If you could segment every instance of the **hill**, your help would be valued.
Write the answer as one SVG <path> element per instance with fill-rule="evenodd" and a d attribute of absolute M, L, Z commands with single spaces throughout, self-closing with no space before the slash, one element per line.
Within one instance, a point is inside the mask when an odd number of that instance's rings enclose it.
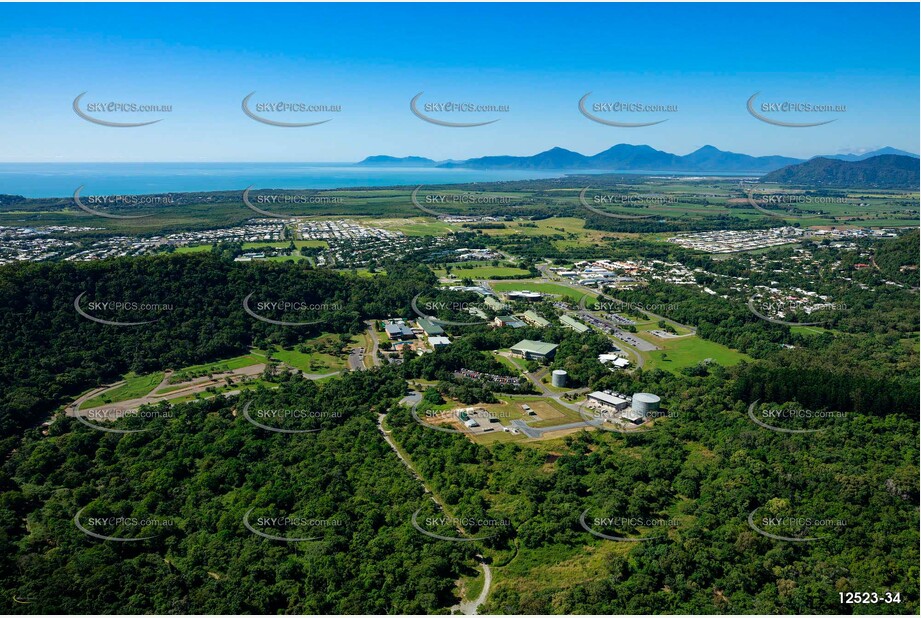
<path fill-rule="evenodd" d="M 918 159 L 919 155 L 905 151 L 890 147 L 884 147 L 877 150 L 860 154 L 847 154 L 825 155 L 819 155 L 820 157 L 830 159 L 836 159 L 846 161 L 859 161 L 882 155 L 896 155 L 912 157 Z"/>
<path fill-rule="evenodd" d="M 460 167 L 478 169 L 521 169 L 586 170 L 680 172 L 736 172 L 755 173 L 772 171 L 791 164 L 801 162 L 801 159 L 778 156 L 755 157 L 748 155 L 724 151 L 709 145 L 683 156 L 661 151 L 645 145 L 618 144 L 605 151 L 589 156 L 558 147 L 530 156 L 490 156 L 443 164 L 438 167 Z"/>
<path fill-rule="evenodd" d="M 395 157 L 384 155 L 376 155 L 368 157 L 355 165 L 362 166 L 397 167 L 432 167 L 436 165 L 436 161 L 428 158 L 416 156 L 400 157 Z"/>
<path fill-rule="evenodd" d="M 843 188 L 854 187 L 888 189 L 917 189 L 919 185 L 919 160 L 913 157 L 897 155 L 882 155 L 863 160 L 851 162 L 825 158 L 816 158 L 800 164 L 788 166 L 770 173 L 763 177 L 762 181 L 818 187 Z"/>

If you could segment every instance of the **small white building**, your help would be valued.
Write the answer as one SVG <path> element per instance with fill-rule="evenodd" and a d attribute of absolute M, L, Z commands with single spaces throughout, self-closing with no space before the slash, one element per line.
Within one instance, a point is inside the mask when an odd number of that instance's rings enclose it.
<path fill-rule="evenodd" d="M 587 395 L 589 404 L 602 409 L 612 409 L 618 411 L 624 410 L 629 403 L 626 399 L 601 391 L 595 391 Z"/>

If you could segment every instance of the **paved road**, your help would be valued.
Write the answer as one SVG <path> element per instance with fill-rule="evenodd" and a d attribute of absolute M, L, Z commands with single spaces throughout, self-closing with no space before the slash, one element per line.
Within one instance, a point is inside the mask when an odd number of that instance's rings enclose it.
<path fill-rule="evenodd" d="M 484 584 L 480 595 L 474 601 L 463 601 L 458 605 L 451 608 L 452 613 L 454 609 L 459 609 L 462 614 L 467 615 L 477 615 L 479 607 L 486 601 L 491 587 L 492 579 L 492 573 L 490 568 L 481 555 L 476 555 L 480 560 L 480 564 L 484 571 Z"/>
<path fill-rule="evenodd" d="M 364 348 L 355 348 L 351 350 L 347 359 L 348 367 L 350 371 L 357 371 L 365 369 L 364 362 Z"/>
<path fill-rule="evenodd" d="M 597 428 L 600 423 L 591 421 L 581 421 L 547 427 L 531 427 L 524 420 L 517 419 L 510 422 L 514 427 L 530 438 L 541 438 L 544 433 L 553 432 L 571 429 L 593 427 Z"/>
<path fill-rule="evenodd" d="M 389 431 L 384 428 L 383 424 L 386 414 L 378 414 L 378 428 L 385 440 L 397 455 L 400 460 L 420 483 L 425 494 L 429 495 L 435 504 L 445 513 L 450 513 L 446 506 L 436 494 L 430 490 L 426 482 L 399 450 Z M 492 579 L 491 571 L 483 556 L 477 555 L 484 572 L 484 586 L 478 598 L 473 601 L 463 601 L 450 609 L 459 609 L 464 615 L 476 615 L 479 607 L 486 601 L 491 587 Z M 416 391 L 411 391 L 409 395 L 400 400 L 400 404 L 413 407 L 422 401 L 422 394 Z M 461 532 L 466 534 L 462 527 L 458 526 Z"/>
<path fill-rule="evenodd" d="M 371 358 L 372 364 L 375 366 L 380 366 L 381 360 L 379 357 L 379 343 L 380 345 L 378 334 L 374 325 L 374 321 L 369 320 L 365 323 L 368 325 L 368 332 L 372 342 L 372 348 L 369 353 Z"/>

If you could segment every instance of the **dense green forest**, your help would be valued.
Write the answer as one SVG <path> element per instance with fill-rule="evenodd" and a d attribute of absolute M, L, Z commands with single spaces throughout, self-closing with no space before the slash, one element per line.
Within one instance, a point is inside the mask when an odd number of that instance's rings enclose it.
<path fill-rule="evenodd" d="M 435 279 L 425 267 L 406 264 L 393 267 L 385 277 L 359 278 L 298 264 L 262 263 L 256 267 L 228 260 L 217 253 L 147 257 L 103 262 L 63 263 L 26 263 L 0 268 L 0 378 L 0 425 L 4 441 L 3 453 L 9 450 L 19 429 L 43 422 L 66 398 L 130 372 L 144 373 L 235 356 L 259 345 L 297 343 L 313 331 L 358 332 L 364 319 L 398 312 L 409 316 L 411 298 Z M 84 293 L 83 303 L 98 302 L 147 303 L 163 307 L 147 311 L 96 311 L 94 316 L 114 321 L 156 321 L 138 326 L 122 327 L 100 324 L 81 317 L 74 309 L 74 300 Z M 242 302 L 251 293 L 253 308 L 260 302 L 301 302 L 309 311 L 264 310 L 265 317 L 281 321 L 318 321 L 318 325 L 293 328 L 269 324 L 247 315 Z"/>
<path fill-rule="evenodd" d="M 409 524 L 413 513 L 430 501 L 377 432 L 374 416 L 405 389 L 395 375 L 359 371 L 322 387 L 291 375 L 275 392 L 264 390 L 248 395 L 256 405 L 337 412 L 337 419 L 325 423 L 321 432 L 297 435 L 268 432 L 247 422 L 239 412 L 243 400 L 219 398 L 174 406 L 172 418 L 155 420 L 150 431 L 125 436 L 96 431 L 67 418 L 53 423 L 48 437 L 30 430 L 21 447 L 4 463 L 0 501 L 3 594 L 0 609 L 6 613 L 173 613 L 204 614 L 431 613 L 451 604 L 454 580 L 470 559 L 468 546 L 437 542 L 416 533 Z M 265 539 L 246 530 L 242 518 L 252 507 L 255 516 L 299 518 L 324 523 L 270 528 L 265 531 L 283 537 L 321 537 L 315 541 L 289 543 Z M 140 542 L 110 542 L 83 535 L 72 520 L 82 508 L 82 521 L 117 516 L 157 521 L 157 526 L 95 526 L 92 530 L 121 538 L 154 537 Z"/>
<path fill-rule="evenodd" d="M 744 305 L 681 287 L 655 283 L 617 299 L 669 306 L 674 319 L 697 326 L 699 335 L 747 352 L 757 360 L 728 368 L 705 363 L 679 371 L 610 372 L 594 360 L 611 342 L 599 333 L 578 334 L 561 328 L 492 329 L 484 325 L 447 327 L 453 343 L 446 349 L 315 384 L 292 374 L 278 375 L 269 388 L 175 405 L 167 415 L 143 422 L 147 431 L 123 435 L 97 431 L 59 414 L 46 429 L 38 426 L 79 393 L 131 371 L 143 373 L 234 356 L 255 347 L 294 344 L 319 332 L 359 333 L 368 319 L 413 314 L 411 299 L 432 289 L 437 279 L 427 267 L 408 260 L 386 264 L 386 275 L 363 277 L 312 269 L 302 263 L 237 263 L 218 252 L 81 263 L 23 264 L 0 269 L 3 356 L 0 365 L 4 457 L 0 477 L 0 573 L 6 593 L 0 606 L 7 613 L 444 613 L 456 602 L 455 581 L 474 574 L 476 552 L 493 564 L 495 582 L 482 611 L 494 613 L 918 613 L 918 352 L 902 343 L 915 324 L 901 295 L 883 295 L 877 310 L 887 327 L 863 331 L 854 326 L 809 336 L 756 318 Z M 481 444 L 423 427 L 399 404 L 409 379 L 435 380 L 444 395 L 468 402 L 501 399 L 501 388 L 454 379 L 460 367 L 508 376 L 515 373 L 490 352 L 532 337 L 560 344 L 551 366 L 567 369 L 574 386 L 660 394 L 667 415 L 648 433 L 585 432 L 546 442 Z M 376 426 L 379 414 L 424 481 L 456 517 L 510 522 L 486 540 L 469 543 L 442 542 L 413 530 L 412 514 L 438 515 L 434 502 L 391 450 Z M 757 399 L 764 408 L 835 410 L 808 434 L 777 433 L 751 422 L 747 410 Z M 248 403 L 259 409 L 309 411 L 307 419 L 288 420 L 283 427 L 312 433 L 277 433 L 255 426 L 242 413 Z M 243 303 L 250 294 L 252 302 L 302 301 L 310 311 L 259 309 L 269 319 L 319 322 L 290 329 L 248 316 Z M 841 606 L 839 591 L 902 592 L 899 606 Z M 762 521 L 792 520 L 769 531 L 790 537 L 815 536 L 814 542 L 784 542 L 761 535 L 747 523 L 752 512 Z M 155 320 L 137 327 L 112 327 L 80 317 L 73 304 L 81 293 L 85 310 L 110 321 Z M 120 300 L 160 304 L 169 309 L 112 311 L 89 303 Z M 902 243 L 880 247 L 881 269 L 900 271 Z M 624 544 L 594 537 L 579 524 L 584 512 L 603 534 L 651 540 Z M 153 537 L 130 542 L 105 541 L 80 532 L 74 518 L 92 532 L 122 538 Z M 303 527 L 272 524 L 278 516 L 325 523 Z M 288 543 L 259 536 L 243 520 L 269 535 L 314 539 Z M 668 523 L 660 527 L 604 520 L 617 517 Z M 152 519 L 145 524 L 103 521 L 113 517 Z M 139 419 L 122 419 L 113 426 L 131 429 Z M 823 525 L 803 525 L 798 518 L 822 519 Z M 656 244 L 662 256 L 681 249 Z M 462 534 L 442 524 L 440 534 Z M 616 252 L 636 250 L 632 240 Z M 740 264 L 720 265 L 728 274 Z"/>
<path fill-rule="evenodd" d="M 486 607 L 487 613 L 577 613 L 610 614 L 675 613 L 842 613 L 839 591 L 908 590 L 902 605 L 862 610 L 912 614 L 918 612 L 918 503 L 917 421 L 897 415 L 882 418 L 854 414 L 836 420 L 824 432 L 792 436 L 759 428 L 746 417 L 746 405 L 735 398 L 735 372 L 714 366 L 702 375 L 675 375 L 664 372 L 611 375 L 600 383 L 625 392 L 640 390 L 660 393 L 670 414 L 667 422 L 648 434 L 625 436 L 605 431 L 583 432 L 565 439 L 565 446 L 550 454 L 517 445 L 477 446 L 462 437 L 420 428 L 403 408 L 393 409 L 387 417 L 398 439 L 439 493 L 461 514 L 485 513 L 512 519 L 515 529 L 515 566 L 503 571 Z M 661 538 L 631 544 L 625 555 L 613 555 L 585 582 L 567 585 L 542 584 L 537 572 L 543 560 L 575 567 L 609 541 L 591 537 L 580 527 L 579 517 L 587 508 L 591 514 L 669 522 L 668 527 L 652 531 Z M 775 517 L 821 519 L 824 524 L 807 530 L 818 542 L 790 543 L 762 537 L 747 525 L 747 515 L 758 508 Z M 605 532 L 630 537 L 651 533 L 628 523 Z M 507 541 L 485 549 L 500 564 L 508 560 Z M 785 533 L 800 536 L 808 529 L 794 526 Z"/>

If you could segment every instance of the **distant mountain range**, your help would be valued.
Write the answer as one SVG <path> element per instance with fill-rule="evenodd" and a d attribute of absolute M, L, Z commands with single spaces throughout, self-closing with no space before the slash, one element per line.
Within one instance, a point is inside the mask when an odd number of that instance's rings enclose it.
<path fill-rule="evenodd" d="M 814 187 L 845 188 L 854 187 L 888 189 L 919 189 L 919 159 L 914 155 L 903 155 L 885 154 L 853 161 L 819 157 L 800 164 L 792 165 L 772 172 L 763 177 L 761 181 Z"/>
<path fill-rule="evenodd" d="M 723 151 L 709 144 L 687 155 L 678 155 L 655 149 L 647 145 L 618 144 L 605 151 L 589 156 L 558 147 L 530 156 L 488 156 L 457 161 L 437 161 L 427 158 L 414 156 L 401 158 L 382 155 L 371 156 L 357 164 L 361 166 L 465 168 L 472 169 L 516 170 L 603 171 L 761 173 L 771 172 L 792 165 L 802 163 L 807 160 L 780 156 L 755 156 Z M 881 155 L 919 156 L 892 148 L 887 147 L 879 150 L 862 154 L 827 155 L 822 158 L 851 162 L 864 160 Z"/>

